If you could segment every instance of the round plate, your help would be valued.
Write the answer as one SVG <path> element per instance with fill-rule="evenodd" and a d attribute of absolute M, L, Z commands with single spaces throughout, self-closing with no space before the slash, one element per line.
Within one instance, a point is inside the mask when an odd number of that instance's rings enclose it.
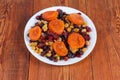
<path fill-rule="evenodd" d="M 96 43 L 97 36 L 96 29 L 91 19 L 86 15 L 82 12 L 78 10 L 68 7 L 60 6 L 54 6 L 56 7 L 52 7 L 44 9 L 40 11 L 33 15 L 27 23 L 25 27 L 24 34 L 24 39 L 26 46 L 32 55 L 34 56 L 39 60 L 48 64 L 55 65 L 60 65 L 58 66 L 63 65 L 68 65 L 76 63 L 82 60 L 88 56 L 90 54 L 94 47 Z M 86 52 L 79 58 L 76 57 L 71 59 L 68 59 L 68 61 L 60 60 L 62 61 L 55 62 L 51 61 L 45 57 L 40 56 L 40 55 L 33 51 L 31 47 L 29 45 L 29 39 L 27 35 L 29 30 L 32 26 L 34 26 L 37 21 L 35 17 L 47 11 L 56 10 L 59 9 L 60 9 L 67 13 L 67 14 L 72 13 L 79 13 L 80 12 L 82 17 L 83 17 L 88 26 L 93 30 L 90 32 L 91 41 L 90 39 L 90 44 L 87 48 Z"/>

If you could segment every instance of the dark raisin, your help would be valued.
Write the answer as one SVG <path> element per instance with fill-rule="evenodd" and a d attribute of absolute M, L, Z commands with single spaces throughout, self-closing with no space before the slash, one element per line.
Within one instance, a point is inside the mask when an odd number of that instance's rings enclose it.
<path fill-rule="evenodd" d="M 79 26 L 75 24 L 73 24 L 74 28 L 78 28 Z"/>
<path fill-rule="evenodd" d="M 35 26 L 39 26 L 38 21 L 37 23 L 36 21 Z"/>
<path fill-rule="evenodd" d="M 65 58 L 62 56 L 60 56 L 60 60 L 63 60 Z"/>
<path fill-rule="evenodd" d="M 58 17 L 59 19 L 62 18 L 63 14 L 63 11 L 61 9 L 57 9 L 58 14 L 59 13 Z"/>
<path fill-rule="evenodd" d="M 76 56 L 77 57 L 81 57 L 82 54 L 83 56 L 83 52 L 80 48 L 76 53 L 75 57 Z"/>
<path fill-rule="evenodd" d="M 52 56 L 54 56 L 56 54 L 55 51 L 52 51 Z"/>
<path fill-rule="evenodd" d="M 27 35 L 29 38 L 29 33 Z"/>
<path fill-rule="evenodd" d="M 67 58 L 74 58 L 75 56 L 76 55 L 72 54 L 73 53 L 69 51 L 67 56 L 69 57 Z"/>
<path fill-rule="evenodd" d="M 84 28 L 82 24 L 80 28 L 82 29 L 86 28 L 85 27 Z"/>
<path fill-rule="evenodd" d="M 45 24 L 41 23 L 39 25 L 40 27 L 44 27 L 42 26 Z"/>
<path fill-rule="evenodd" d="M 68 33 L 67 32 L 63 32 L 63 35 L 66 39 L 68 37 Z"/>
<path fill-rule="evenodd" d="M 44 46 L 42 47 L 45 52 L 48 52 L 50 49 L 50 47 L 48 46 Z"/>
<path fill-rule="evenodd" d="M 63 15 L 61 19 L 65 22 L 65 16 L 66 18 L 65 14 L 64 17 Z"/>
<path fill-rule="evenodd" d="M 32 42 L 37 42 L 35 41 L 30 40 L 30 44 Z"/>
<path fill-rule="evenodd" d="M 46 53 L 44 50 L 41 54 L 41 56 L 44 56 Z"/>
<path fill-rule="evenodd" d="M 87 46 L 85 43 L 84 47 L 86 48 Z"/>
<path fill-rule="evenodd" d="M 65 13 L 67 12 L 63 12 L 63 15 L 67 16 L 68 14 Z"/>
<path fill-rule="evenodd" d="M 46 57 L 50 60 L 54 60 L 54 57 Z"/>

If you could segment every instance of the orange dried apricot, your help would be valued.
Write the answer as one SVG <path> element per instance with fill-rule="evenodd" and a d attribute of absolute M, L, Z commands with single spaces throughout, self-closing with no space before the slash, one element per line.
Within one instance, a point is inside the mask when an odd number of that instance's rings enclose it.
<path fill-rule="evenodd" d="M 58 15 L 58 12 L 56 11 L 46 11 L 48 12 L 44 12 L 42 15 L 42 16 L 45 20 L 50 21 L 56 19 L 57 19 Z"/>
<path fill-rule="evenodd" d="M 57 55 L 58 54 L 60 56 L 66 56 L 68 54 L 68 50 L 65 45 L 63 41 L 57 41 L 53 43 L 53 48 Z"/>
<path fill-rule="evenodd" d="M 62 20 L 56 19 L 51 21 L 50 20 L 49 26 L 49 30 L 57 34 L 62 34 L 64 30 L 64 22 Z"/>
<path fill-rule="evenodd" d="M 84 20 L 83 19 L 79 14 L 73 13 L 74 14 L 69 14 L 68 16 L 68 20 L 69 20 L 73 23 L 79 25 L 80 25 L 84 24 Z"/>
<path fill-rule="evenodd" d="M 71 33 L 68 37 L 68 43 L 71 48 L 74 49 L 82 48 L 85 44 L 85 40 L 82 35 L 81 35 L 78 33 L 72 32 L 74 33 Z"/>
<path fill-rule="evenodd" d="M 34 26 L 36 27 L 31 28 L 29 32 L 29 36 L 30 40 L 35 41 L 39 39 L 42 33 L 42 31 L 40 27 L 38 26 Z"/>

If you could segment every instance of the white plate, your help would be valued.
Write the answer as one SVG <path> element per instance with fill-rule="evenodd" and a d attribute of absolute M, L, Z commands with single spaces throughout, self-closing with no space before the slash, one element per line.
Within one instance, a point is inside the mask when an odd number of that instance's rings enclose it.
<path fill-rule="evenodd" d="M 27 23 L 25 27 L 24 34 L 24 39 L 26 46 L 32 55 L 34 56 L 39 60 L 48 64 L 56 65 L 60 65 L 58 66 L 63 65 L 68 65 L 76 63 L 82 60 L 88 56 L 90 54 L 94 47 L 96 43 L 97 36 L 96 29 L 91 19 L 86 15 L 82 12 L 78 10 L 68 7 L 60 6 L 54 6 L 56 7 L 52 7 L 44 9 L 38 12 L 30 18 L 30 19 Z M 85 22 L 87 22 L 88 26 L 93 30 L 90 32 L 91 41 L 90 39 L 90 45 L 88 47 L 86 52 L 79 58 L 68 59 L 68 61 L 64 61 L 64 60 L 56 62 L 51 61 L 45 57 L 40 56 L 40 55 L 33 51 L 29 45 L 29 39 L 27 35 L 29 30 L 32 26 L 34 26 L 37 21 L 35 17 L 39 15 L 44 12 L 52 10 L 58 10 L 56 9 L 60 9 L 69 14 L 70 13 L 76 13 L 80 12 L 82 17 L 84 18 Z"/>

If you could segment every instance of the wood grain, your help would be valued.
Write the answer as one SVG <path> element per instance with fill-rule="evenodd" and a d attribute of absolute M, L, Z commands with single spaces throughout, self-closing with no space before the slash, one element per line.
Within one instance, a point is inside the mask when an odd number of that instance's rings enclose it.
<path fill-rule="evenodd" d="M 120 15 L 120 0 L 69 0 L 0 0 L 0 80 L 120 80 L 120 45 Z M 28 20 L 32 15 L 40 10 L 41 10 L 48 7 L 52 7 L 53 6 L 67 6 L 75 8 L 79 10 L 80 10 L 86 14 L 92 19 L 95 24 L 97 30 L 97 34 L 98 38 L 97 39 L 97 43 L 94 49 L 89 56 L 80 62 L 77 63 L 72 65 L 66 66 L 54 66 L 46 64 L 38 60 L 33 56 L 31 55 L 25 46 L 23 38 L 23 33 L 25 25 Z"/>
<path fill-rule="evenodd" d="M 98 35 L 97 44 L 93 54 L 92 60 L 93 66 L 93 73 L 94 77 L 92 77 L 96 80 L 119 80 L 120 78 L 120 76 L 117 75 L 120 75 L 119 70 L 120 72 L 120 57 L 117 55 L 120 54 L 120 53 L 115 49 L 119 47 L 119 50 L 120 48 L 117 44 L 117 46 L 113 46 L 116 44 L 112 41 L 115 40 L 120 40 L 120 38 L 117 36 L 116 38 L 112 38 L 113 32 L 111 31 L 113 27 L 113 25 L 112 27 L 114 20 L 112 20 L 112 17 L 114 17 L 117 15 L 113 15 L 113 11 L 111 11 L 110 5 L 107 3 L 109 3 L 113 4 L 112 0 L 110 2 L 105 0 L 99 1 L 100 2 L 93 0 L 92 0 L 89 2 L 88 0 L 87 5 L 87 12 L 90 17 L 91 15 L 91 17 L 95 23 L 96 27 L 97 27 Z M 113 6 L 114 7 L 113 10 L 115 10 L 115 6 L 120 3 L 118 3 Z M 94 5 L 91 5 L 90 2 L 95 3 Z M 118 43 L 119 41 L 115 42 L 118 44 L 120 43 Z M 96 15 L 96 12 L 100 12 L 98 13 Z M 115 23 L 113 24 L 115 25 L 117 24 Z M 99 48 L 99 53 L 98 51 Z M 103 4 L 104 2 L 104 6 Z M 108 7 L 109 5 L 109 9 Z M 119 8 L 118 10 L 120 10 Z M 93 15 L 94 13 L 94 17 Z M 114 28 L 116 27 L 114 26 Z M 115 34 L 114 36 L 116 36 Z M 107 77 L 106 75 L 107 73 Z M 93 9 L 95 10 L 92 10 Z"/>
<path fill-rule="evenodd" d="M 27 80 L 28 76 L 29 66 L 29 53 L 26 48 L 24 44 L 23 34 L 24 28 L 25 25 L 30 16 L 31 16 L 32 12 L 32 1 L 17 0 L 0 0 L 0 80 Z M 31 9 L 28 9 L 29 8 Z"/>

